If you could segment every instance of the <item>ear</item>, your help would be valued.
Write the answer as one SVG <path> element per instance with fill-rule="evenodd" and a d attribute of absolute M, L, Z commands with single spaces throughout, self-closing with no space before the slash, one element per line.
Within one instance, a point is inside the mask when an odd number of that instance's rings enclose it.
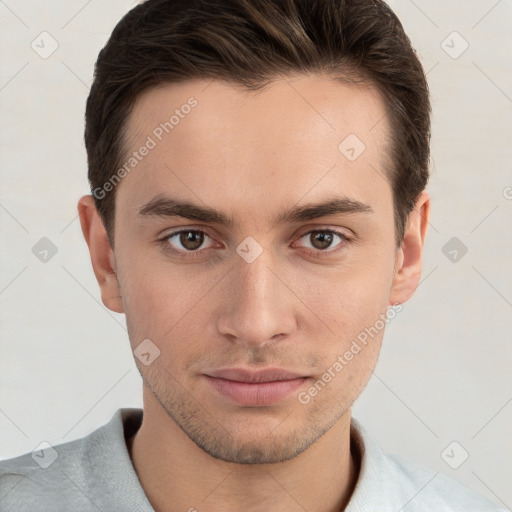
<path fill-rule="evenodd" d="M 394 270 L 394 275 L 392 283 L 389 304 L 391 305 L 404 303 L 413 295 L 420 281 L 422 269 L 422 259 L 424 243 L 426 236 L 430 214 L 430 198 L 427 192 L 423 191 L 416 203 L 415 207 L 408 217 L 403 243 L 397 253 Z"/>
<path fill-rule="evenodd" d="M 118 313 L 124 313 L 124 309 L 120 294 L 115 267 L 115 258 L 109 242 L 106 230 L 94 203 L 93 195 L 88 195 L 81 197 L 77 205 L 81 226 L 82 232 L 89 249 L 93 269 L 100 288 L 102 302 L 109 309 Z"/>

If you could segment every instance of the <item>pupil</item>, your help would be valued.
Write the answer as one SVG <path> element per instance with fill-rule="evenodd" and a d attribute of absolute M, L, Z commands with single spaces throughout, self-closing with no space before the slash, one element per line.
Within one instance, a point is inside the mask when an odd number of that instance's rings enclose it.
<path fill-rule="evenodd" d="M 313 246 L 314 246 L 318 249 L 324 249 L 328 247 L 329 247 L 332 242 L 332 234 L 326 233 L 319 233 L 313 236 L 313 240 L 319 240 L 319 244 L 313 242 Z"/>
<path fill-rule="evenodd" d="M 205 236 L 201 233 L 191 232 L 183 232 L 180 236 L 180 243 L 186 248 L 190 250 L 194 250 L 198 248 L 202 245 Z"/>

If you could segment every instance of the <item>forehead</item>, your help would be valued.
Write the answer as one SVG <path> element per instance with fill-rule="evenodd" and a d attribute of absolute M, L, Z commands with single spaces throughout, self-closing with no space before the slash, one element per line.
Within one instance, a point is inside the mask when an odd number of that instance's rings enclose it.
<path fill-rule="evenodd" d="M 174 84 L 163 84 L 140 94 L 127 120 L 127 144 L 131 147 L 137 138 L 146 134 L 175 116 L 171 122 L 173 138 L 187 138 L 191 130 L 202 136 L 203 140 L 217 139 L 224 129 L 232 129 L 237 123 L 244 128 L 238 135 L 244 137 L 264 136 L 267 144 L 271 143 L 273 129 L 292 128 L 287 138 L 292 142 L 294 136 L 306 136 L 313 143 L 318 135 L 331 132 L 341 135 L 350 129 L 364 138 L 366 133 L 381 124 L 383 129 L 387 123 L 379 123 L 385 117 L 385 108 L 383 100 L 377 89 L 369 83 L 352 83 L 315 75 L 296 74 L 290 76 L 277 78 L 261 89 L 252 92 L 239 84 L 217 80 L 189 80 Z M 192 110 L 186 107 L 192 100 L 198 103 Z M 191 117 L 192 121 L 181 123 L 187 117 Z M 280 137 L 275 143 L 282 143 L 284 138 Z M 247 119 L 252 121 L 251 125 L 245 124 Z"/>
<path fill-rule="evenodd" d="M 277 200 L 280 194 L 284 201 L 295 202 L 307 192 L 309 201 L 344 182 L 350 186 L 352 194 L 366 195 L 365 202 L 370 202 L 372 184 L 384 185 L 383 174 L 389 130 L 384 103 L 380 94 L 373 86 L 352 84 L 314 75 L 296 75 L 277 79 L 264 89 L 252 92 L 239 85 L 215 80 L 192 80 L 175 84 L 166 84 L 140 94 L 127 121 L 125 162 L 136 151 L 145 146 L 152 147 L 121 182 L 118 193 L 128 194 L 133 205 L 169 189 L 180 188 L 180 195 L 219 205 L 219 196 L 235 190 L 242 196 L 250 191 L 262 197 L 271 193 Z"/>

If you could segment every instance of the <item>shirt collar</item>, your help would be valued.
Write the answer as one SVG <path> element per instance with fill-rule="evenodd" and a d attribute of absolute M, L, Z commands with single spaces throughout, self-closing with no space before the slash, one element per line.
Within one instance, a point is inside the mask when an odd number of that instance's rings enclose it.
<path fill-rule="evenodd" d="M 84 448 L 88 453 L 82 463 L 90 486 L 98 485 L 94 477 L 97 473 L 97 461 L 101 460 L 103 464 L 107 463 L 106 474 L 111 476 L 101 481 L 101 485 L 106 486 L 107 490 L 104 506 L 112 510 L 134 509 L 144 512 L 154 512 L 146 496 L 133 466 L 126 444 L 126 439 L 134 434 L 142 424 L 143 410 L 139 408 L 121 408 L 116 411 L 109 423 L 98 429 L 87 438 L 87 444 Z M 418 493 L 418 488 L 411 479 L 404 478 L 405 474 L 398 462 L 384 453 L 355 418 L 351 418 L 351 449 L 359 462 L 359 472 L 357 482 L 345 512 L 366 512 L 370 510 L 379 510 L 379 512 L 398 512 Z"/>

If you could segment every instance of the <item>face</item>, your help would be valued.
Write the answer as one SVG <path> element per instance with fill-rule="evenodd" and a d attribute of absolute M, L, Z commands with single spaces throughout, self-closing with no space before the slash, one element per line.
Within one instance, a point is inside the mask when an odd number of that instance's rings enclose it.
<path fill-rule="evenodd" d="M 346 414 L 368 381 L 377 360 L 384 329 L 368 339 L 350 359 L 346 355 L 362 332 L 381 324 L 389 305 L 401 301 L 393 280 L 399 259 L 395 242 L 392 189 L 385 176 L 387 138 L 389 129 L 382 100 L 374 88 L 344 84 L 319 76 L 298 76 L 279 79 L 257 94 L 219 81 L 192 81 L 159 87 L 140 96 L 128 120 L 127 155 L 138 159 L 116 188 L 115 269 L 133 351 L 145 340 L 145 364 L 134 358 L 152 399 L 198 446 L 214 457 L 237 463 L 264 463 L 288 460 L 308 448 Z"/>

